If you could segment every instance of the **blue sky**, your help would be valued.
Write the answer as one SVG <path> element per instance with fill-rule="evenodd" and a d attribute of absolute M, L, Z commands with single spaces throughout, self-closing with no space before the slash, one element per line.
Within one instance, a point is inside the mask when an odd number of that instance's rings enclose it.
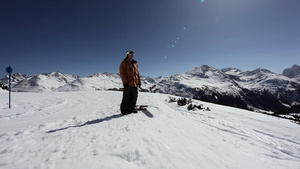
<path fill-rule="evenodd" d="M 284 69 L 296 64 L 300 65 L 300 0 L 147 0 L 28 0 L 0 0 L 0 54 L 1 58 L 0 67 L 0 78 L 6 75 L 5 68 L 10 64 L 15 73 L 24 73 L 28 75 L 58 71 L 68 74 L 74 74 L 82 76 L 92 75 L 99 72 L 105 72 L 118 73 L 120 63 L 125 57 L 126 49 L 133 49 L 136 53 L 135 58 L 139 64 L 140 73 L 145 76 L 155 77 L 162 76 L 168 76 L 178 73 L 184 73 L 196 67 L 205 64 L 219 69 L 230 67 L 235 67 L 244 71 L 259 68 L 266 68 L 274 72 L 281 73 Z"/>

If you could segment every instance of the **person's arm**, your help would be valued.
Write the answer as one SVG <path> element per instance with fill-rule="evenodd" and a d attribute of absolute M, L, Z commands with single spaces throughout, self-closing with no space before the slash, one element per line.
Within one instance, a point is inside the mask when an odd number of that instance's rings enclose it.
<path fill-rule="evenodd" d="M 126 86 L 124 85 L 129 83 L 128 82 L 126 75 L 126 70 L 124 66 L 124 65 L 123 61 L 120 65 L 120 70 L 119 68 L 120 76 L 122 80 L 123 85 Z"/>

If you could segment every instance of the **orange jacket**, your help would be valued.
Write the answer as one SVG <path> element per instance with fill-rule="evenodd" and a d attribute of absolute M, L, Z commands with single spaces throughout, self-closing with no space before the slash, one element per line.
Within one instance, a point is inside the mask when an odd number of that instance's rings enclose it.
<path fill-rule="evenodd" d="M 141 83 L 140 76 L 139 74 L 137 61 L 134 60 L 130 61 L 126 58 L 125 58 L 120 65 L 120 76 L 122 80 L 123 84 L 123 85 L 128 84 L 133 87 L 139 87 L 137 86 Z"/>

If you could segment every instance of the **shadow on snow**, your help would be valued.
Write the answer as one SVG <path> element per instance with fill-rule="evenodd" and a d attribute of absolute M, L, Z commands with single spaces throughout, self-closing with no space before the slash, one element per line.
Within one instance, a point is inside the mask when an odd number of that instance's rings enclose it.
<path fill-rule="evenodd" d="M 154 117 L 152 113 L 149 112 L 151 111 L 146 110 L 142 110 L 142 111 L 147 117 L 152 118 Z"/>
<path fill-rule="evenodd" d="M 86 123 L 79 125 L 71 126 L 58 129 L 48 131 L 45 133 L 53 133 L 59 131 L 65 130 L 70 128 L 81 127 L 88 125 L 90 125 L 100 123 L 104 121 L 108 121 L 114 119 L 119 118 L 123 116 L 122 114 L 114 114 L 116 115 L 109 116 L 102 119 L 98 119 L 90 121 L 87 121 Z M 147 117 L 152 118 L 154 117 L 153 114 L 152 114 L 147 110 L 142 110 L 142 111 Z"/>
<path fill-rule="evenodd" d="M 124 115 L 118 114 L 114 114 L 116 115 L 109 116 L 105 118 L 101 119 L 91 120 L 93 121 L 87 121 L 86 123 L 79 125 L 71 126 L 63 128 L 52 130 L 45 132 L 47 133 L 51 133 L 59 131 L 69 129 L 67 128 L 78 127 L 83 127 L 83 126 L 95 124 L 100 123 L 104 121 L 108 121 L 114 119 L 122 117 Z"/>

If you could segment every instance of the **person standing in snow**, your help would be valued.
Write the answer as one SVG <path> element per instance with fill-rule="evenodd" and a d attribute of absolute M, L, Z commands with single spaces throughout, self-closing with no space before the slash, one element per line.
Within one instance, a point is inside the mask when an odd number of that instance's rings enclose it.
<path fill-rule="evenodd" d="M 126 53 L 126 58 L 121 62 L 120 67 L 120 77 L 121 77 L 124 88 L 122 101 L 120 109 L 122 114 L 125 115 L 132 113 L 138 113 L 135 109 L 137 99 L 138 95 L 138 87 L 142 86 L 141 85 L 141 82 L 138 67 L 137 61 L 133 59 L 134 55 L 134 51 L 132 50 L 127 50 Z"/>

